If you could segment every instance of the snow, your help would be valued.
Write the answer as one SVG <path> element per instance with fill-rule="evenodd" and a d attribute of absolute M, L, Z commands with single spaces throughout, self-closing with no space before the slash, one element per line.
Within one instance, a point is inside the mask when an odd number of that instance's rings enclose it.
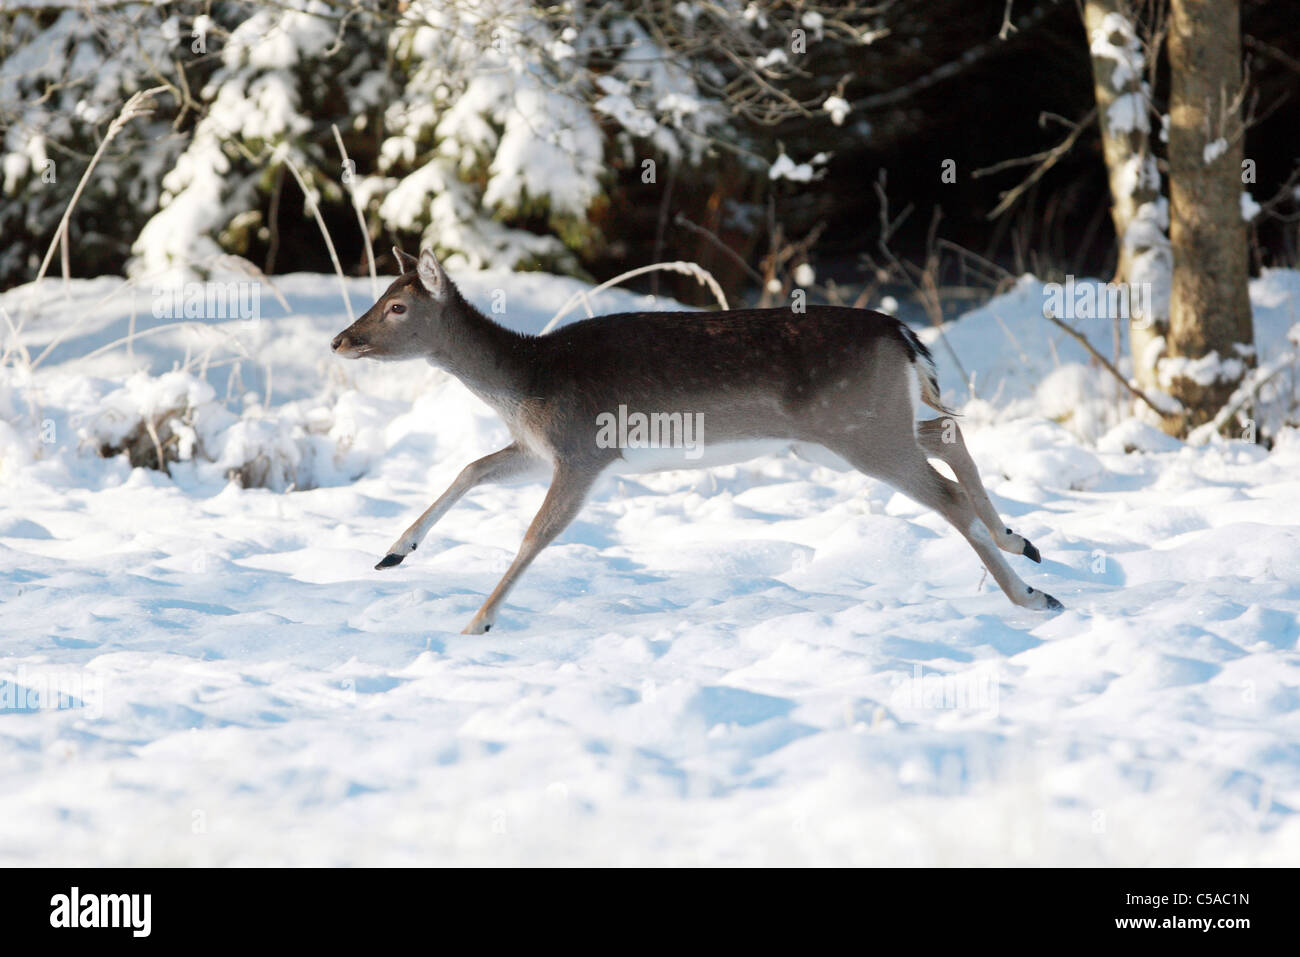
<path fill-rule="evenodd" d="M 597 79 L 598 86 L 607 94 L 595 102 L 593 108 L 597 111 L 614 119 L 623 127 L 638 136 L 646 137 L 652 134 L 657 126 L 652 116 L 640 109 L 629 95 L 629 85 L 611 76 L 604 76 Z"/>
<path fill-rule="evenodd" d="M 1222 381 L 1237 382 L 1245 372 L 1245 363 L 1237 357 L 1221 358 L 1215 350 L 1195 360 L 1182 357 L 1168 357 L 1160 360 L 1157 366 L 1161 386 L 1167 388 L 1175 379 L 1188 379 L 1202 387 L 1207 387 Z"/>
<path fill-rule="evenodd" d="M 1130 157 L 1124 161 L 1117 176 L 1117 188 L 1122 195 L 1134 195 L 1141 190 L 1151 190 L 1158 191 L 1160 187 L 1160 176 L 1157 162 L 1154 156 L 1147 154 L 1137 154 Z"/>
<path fill-rule="evenodd" d="M 1119 95 L 1110 104 L 1107 111 L 1107 126 L 1114 133 L 1149 132 L 1149 123 L 1147 115 L 1147 102 L 1144 93 L 1134 92 Z"/>
<path fill-rule="evenodd" d="M 505 120 L 505 129 L 490 168 L 490 176 L 483 202 L 494 208 L 521 208 L 530 196 L 547 196 L 554 211 L 577 218 L 582 217 L 599 192 L 598 176 L 603 167 L 602 143 L 598 127 L 586 110 L 570 100 L 551 96 L 536 88 L 526 87 L 515 91 L 515 106 Z"/>
<path fill-rule="evenodd" d="M 1150 289 L 1151 305 L 1156 317 L 1167 317 L 1172 284 L 1172 252 L 1168 235 L 1169 222 L 1168 201 L 1164 196 L 1155 201 L 1140 204 L 1125 230 L 1124 243 L 1132 255 L 1129 281 Z M 1158 189 L 1158 172 L 1156 183 Z"/>
<path fill-rule="evenodd" d="M 819 177 L 822 171 L 815 168 L 823 165 L 829 157 L 823 153 L 818 153 L 808 162 L 796 164 L 787 154 L 781 153 L 769 168 L 769 178 L 773 180 L 785 179 L 794 182 L 809 182 Z"/>
<path fill-rule="evenodd" d="M 1108 12 L 1103 18 L 1100 26 L 1092 32 L 1090 39 L 1090 52 L 1094 58 L 1112 60 L 1114 64 L 1111 80 L 1112 87 L 1119 92 L 1125 92 L 1131 84 L 1140 81 L 1145 65 L 1141 42 L 1131 22 L 1119 12 Z"/>
<path fill-rule="evenodd" d="M 1067 604 L 1057 618 L 1016 609 L 983 578 L 978 560 L 953 529 L 882 484 L 786 456 L 713 470 L 612 478 L 522 580 L 489 637 L 457 634 L 505 569 L 542 495 L 541 485 L 477 489 L 450 512 L 411 559 L 381 574 L 370 567 L 466 462 L 506 442 L 503 425 L 459 384 L 423 364 L 345 363 L 326 344 L 346 322 L 331 276 L 276 277 L 290 311 L 263 294 L 258 322 L 184 323 L 153 318 L 151 291 L 101 279 L 10 290 L 0 297 L 33 357 L 62 337 L 41 366 L 0 365 L 0 710 L 0 860 L 7 864 L 887 864 L 1288 865 L 1300 851 L 1300 660 L 1300 434 L 1282 429 L 1272 451 L 1237 440 L 1188 447 L 1121 413 L 1079 346 L 1043 319 L 1044 285 L 1031 278 L 943 329 L 975 384 L 973 397 L 935 330 L 923 330 L 996 507 L 1044 553 L 1043 566 L 1013 558 L 1017 571 Z M 196 410 L 192 454 L 165 474 L 97 456 L 94 445 L 139 416 L 182 406 Z M 461 271 L 454 277 L 482 308 L 505 289 L 510 326 L 536 331 L 582 284 L 548 275 Z M 1273 269 L 1251 284 L 1261 365 L 1282 354 L 1300 314 L 1300 272 Z M 223 471 L 260 452 L 307 471 L 298 491 L 238 487 Z M 596 297 L 598 311 L 650 307 L 648 300 L 615 290 Z M 126 333 L 134 311 L 139 330 L 166 330 L 83 359 Z M 1079 319 L 1078 326 L 1108 352 L 1109 319 Z M 349 281 L 355 310 L 368 306 L 368 280 Z"/>
<path fill-rule="evenodd" d="M 851 110 L 850 104 L 843 97 L 832 95 L 823 102 L 822 109 L 829 114 L 833 124 L 840 127 Z"/>

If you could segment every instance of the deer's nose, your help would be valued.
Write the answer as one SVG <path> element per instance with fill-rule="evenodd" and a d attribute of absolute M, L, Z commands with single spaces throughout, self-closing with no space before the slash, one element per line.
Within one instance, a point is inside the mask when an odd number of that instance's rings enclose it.
<path fill-rule="evenodd" d="M 345 333 L 340 333 L 332 340 L 331 345 L 332 351 L 338 351 L 345 341 Z"/>

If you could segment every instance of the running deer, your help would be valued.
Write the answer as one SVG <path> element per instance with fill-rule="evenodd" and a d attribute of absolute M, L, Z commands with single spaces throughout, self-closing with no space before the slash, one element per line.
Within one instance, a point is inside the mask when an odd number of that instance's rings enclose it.
<path fill-rule="evenodd" d="M 782 447 L 815 459 L 824 450 L 941 514 L 968 542 L 1011 602 L 1030 609 L 1060 611 L 1060 602 L 1018 578 L 999 550 L 1042 561 L 1037 548 L 1001 523 L 951 412 L 941 404 L 935 366 L 928 350 L 902 321 L 874 311 L 815 305 L 798 314 L 788 309 L 743 309 L 709 313 L 664 312 L 615 314 L 576 322 L 539 337 L 517 333 L 494 322 L 466 301 L 430 250 L 416 258 L 394 248 L 402 273 L 367 312 L 331 341 L 333 351 L 344 358 L 425 359 L 451 373 L 502 417 L 514 439 L 509 445 L 467 465 L 444 493 L 395 541 L 376 569 L 398 566 L 461 497 L 480 484 L 550 476 L 550 487 L 510 567 L 462 633 L 489 632 L 509 591 L 536 556 L 574 519 L 601 473 L 707 466 L 745 460 Z M 644 414 L 683 413 L 707 430 L 707 454 L 633 451 L 608 435 L 614 415 L 626 422 L 629 411 Z M 946 463 L 958 480 L 950 481 L 928 462 L 931 457 Z M 943 417 L 916 422 L 920 402 Z"/>

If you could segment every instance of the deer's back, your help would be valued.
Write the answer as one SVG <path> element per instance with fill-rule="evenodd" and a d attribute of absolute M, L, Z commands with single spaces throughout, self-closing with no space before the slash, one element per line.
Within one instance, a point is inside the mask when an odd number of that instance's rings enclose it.
<path fill-rule="evenodd" d="M 788 393 L 792 400 L 845 372 L 857 372 L 884 342 L 911 351 L 899 320 L 875 311 L 829 306 L 810 306 L 804 314 L 786 308 L 735 310 L 717 313 L 664 312 L 616 314 L 573 323 L 539 339 L 538 372 L 553 382 L 571 382 L 581 389 L 599 392 L 608 386 L 623 392 L 670 387 L 674 394 L 746 391 L 758 385 Z"/>
<path fill-rule="evenodd" d="M 843 307 L 811 306 L 802 314 L 786 308 L 737 310 L 715 313 L 664 312 L 619 314 L 580 321 L 534 340 L 534 394 L 539 400 L 530 417 L 543 430 L 566 434 L 586 434 L 581 425 L 622 405 L 636 412 L 703 412 L 713 439 L 803 438 L 808 409 L 836 404 L 861 408 L 861 396 L 885 382 L 902 383 L 903 369 L 914 350 L 898 319 L 877 312 Z"/>

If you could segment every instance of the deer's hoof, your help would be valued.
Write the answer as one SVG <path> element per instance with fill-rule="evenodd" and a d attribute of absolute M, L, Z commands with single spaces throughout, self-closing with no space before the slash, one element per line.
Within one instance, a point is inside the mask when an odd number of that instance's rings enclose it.
<path fill-rule="evenodd" d="M 1031 586 L 1026 586 L 1027 601 L 1017 603 L 1025 607 L 1041 611 L 1048 611 L 1054 613 L 1058 613 L 1064 610 L 1064 606 L 1054 597 Z"/>
<path fill-rule="evenodd" d="M 405 556 L 393 553 L 389 553 L 379 563 L 374 566 L 376 570 L 380 570 L 398 565 L 403 561 Z"/>
<path fill-rule="evenodd" d="M 492 627 L 492 623 L 475 618 L 466 627 L 461 633 L 467 635 L 479 635 L 489 633 Z"/>
<path fill-rule="evenodd" d="M 1022 554 L 1035 563 L 1041 563 L 1042 559 L 1039 550 L 1029 541 L 1025 539 L 1025 542 Z"/>

